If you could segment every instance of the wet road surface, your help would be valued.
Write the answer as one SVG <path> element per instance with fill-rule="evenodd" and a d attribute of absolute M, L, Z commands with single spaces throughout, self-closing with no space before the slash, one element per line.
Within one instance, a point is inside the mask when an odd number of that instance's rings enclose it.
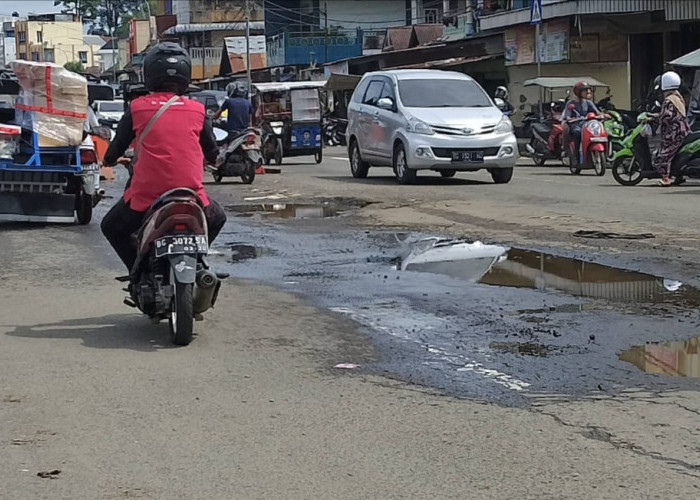
<path fill-rule="evenodd" d="M 329 203 L 253 203 L 228 206 L 230 221 L 220 238 L 216 260 L 236 277 L 254 279 L 300 293 L 325 308 L 346 315 L 365 327 L 382 351 L 382 361 L 365 369 L 439 389 L 449 394 L 509 404 L 528 404 L 541 394 L 584 395 L 617 392 L 633 387 L 651 390 L 696 387 L 693 378 L 655 377 L 641 371 L 700 377 L 699 357 L 691 347 L 697 345 L 699 290 L 678 281 L 603 265 L 568 257 L 560 251 L 474 244 L 466 240 L 435 240 L 456 235 L 366 229 L 353 224 L 353 211 L 362 205 L 354 199 Z M 687 357 L 694 367 L 684 368 L 679 357 Z M 672 341 L 674 348 L 646 343 Z"/>

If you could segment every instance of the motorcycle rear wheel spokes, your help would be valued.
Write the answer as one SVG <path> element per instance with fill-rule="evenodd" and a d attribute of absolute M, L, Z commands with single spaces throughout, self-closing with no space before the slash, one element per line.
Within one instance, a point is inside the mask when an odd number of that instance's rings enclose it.
<path fill-rule="evenodd" d="M 612 171 L 613 177 L 620 185 L 627 186 L 634 186 L 640 183 L 643 178 L 642 172 L 639 164 L 634 157 L 625 157 L 623 158 L 619 158 L 612 164 Z"/>
<path fill-rule="evenodd" d="M 176 281 L 174 274 L 171 268 L 170 278 L 170 282 L 173 288 L 173 294 L 169 322 L 171 337 L 172 342 L 176 345 L 185 346 L 191 343 L 193 336 L 194 319 L 193 306 L 193 291 L 194 285 L 191 283 L 180 283 Z"/>

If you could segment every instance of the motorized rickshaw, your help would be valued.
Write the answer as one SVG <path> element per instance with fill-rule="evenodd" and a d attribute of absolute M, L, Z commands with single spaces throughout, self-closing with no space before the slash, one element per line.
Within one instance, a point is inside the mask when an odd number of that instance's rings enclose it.
<path fill-rule="evenodd" d="M 321 134 L 321 106 L 319 90 L 325 85 L 325 81 L 255 83 L 253 87 L 253 104 L 255 111 L 254 124 L 263 130 L 262 145 L 263 160 L 268 164 L 274 159 L 276 164 L 281 164 L 283 157 L 289 157 L 313 155 L 317 164 L 321 163 L 323 155 L 323 144 Z"/>

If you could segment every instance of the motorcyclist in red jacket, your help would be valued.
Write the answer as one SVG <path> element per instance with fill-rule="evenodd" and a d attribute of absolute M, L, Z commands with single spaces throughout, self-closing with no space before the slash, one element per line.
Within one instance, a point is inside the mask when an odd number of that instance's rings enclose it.
<path fill-rule="evenodd" d="M 105 155 L 104 162 L 106 166 L 113 166 L 144 130 L 151 119 L 165 103 L 175 96 L 180 96 L 153 124 L 143 139 L 133 170 L 131 180 L 122 197 L 102 219 L 101 230 L 130 272 L 136 259 L 137 252 L 131 241 L 131 235 L 139 229 L 143 221 L 145 213 L 154 201 L 167 190 L 178 188 L 189 188 L 196 192 L 204 204 L 210 241 L 214 240 L 226 222 L 226 215 L 220 205 L 207 197 L 203 184 L 203 164 L 204 156 L 211 164 L 217 160 L 218 150 L 210 119 L 206 118 L 204 106 L 196 101 L 182 96 L 191 82 L 191 61 L 188 53 L 176 43 L 167 42 L 154 45 L 145 56 L 143 66 L 145 86 L 152 93 L 133 99 L 118 126 L 116 134 Z"/>

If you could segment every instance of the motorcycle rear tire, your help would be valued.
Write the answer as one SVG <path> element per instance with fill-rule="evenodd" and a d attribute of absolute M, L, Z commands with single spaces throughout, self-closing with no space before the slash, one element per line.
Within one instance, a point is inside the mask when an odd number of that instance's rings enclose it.
<path fill-rule="evenodd" d="M 241 176 L 241 179 L 244 184 L 252 184 L 254 181 L 256 173 L 255 173 L 257 165 L 251 160 L 247 158 L 245 161 L 246 166 L 245 171 Z"/>
<path fill-rule="evenodd" d="M 538 166 L 544 166 L 546 163 L 546 159 L 543 157 L 539 157 L 533 156 L 532 158 L 535 165 Z"/>
<path fill-rule="evenodd" d="M 582 170 L 581 168 L 573 167 L 570 166 L 569 168 L 572 175 L 580 175 L 580 174 Z"/>
<path fill-rule="evenodd" d="M 86 225 L 91 222 L 93 211 L 93 196 L 87 194 L 82 190 L 76 195 L 75 206 L 78 225 Z"/>
<path fill-rule="evenodd" d="M 194 317 L 193 306 L 193 291 L 194 285 L 191 283 L 181 283 L 175 282 L 173 286 L 174 288 L 174 295 L 172 299 L 171 312 L 169 322 L 172 343 L 181 346 L 185 346 L 191 343 L 193 336 Z"/>
<path fill-rule="evenodd" d="M 214 181 L 216 184 L 220 184 L 222 182 L 223 176 L 221 173 L 212 173 Z"/>

